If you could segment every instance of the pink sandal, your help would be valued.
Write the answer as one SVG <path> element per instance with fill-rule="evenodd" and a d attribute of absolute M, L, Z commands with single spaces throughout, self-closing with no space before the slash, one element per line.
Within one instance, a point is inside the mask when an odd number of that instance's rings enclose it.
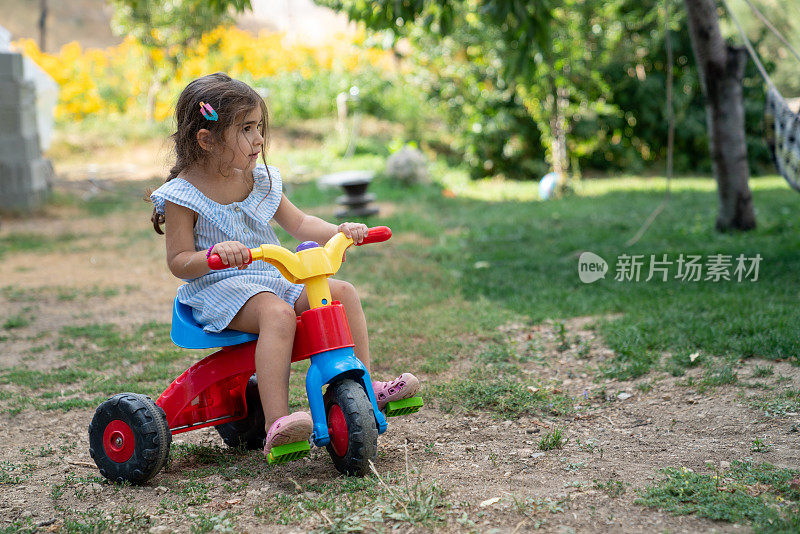
<path fill-rule="evenodd" d="M 313 424 L 311 416 L 304 412 L 295 412 L 289 415 L 281 417 L 274 422 L 267 433 L 265 442 L 264 451 L 266 457 L 272 448 L 276 446 L 307 440 L 310 438 L 313 428 Z"/>
<path fill-rule="evenodd" d="M 412 373 L 403 373 L 400 377 L 388 382 L 373 381 L 372 384 L 375 392 L 378 408 L 382 410 L 388 402 L 406 399 L 412 397 L 418 392 L 420 384 L 418 379 Z"/>

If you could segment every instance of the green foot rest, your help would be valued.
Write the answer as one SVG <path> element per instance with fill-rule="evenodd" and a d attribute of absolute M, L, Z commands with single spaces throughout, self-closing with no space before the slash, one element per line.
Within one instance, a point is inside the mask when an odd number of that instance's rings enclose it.
<path fill-rule="evenodd" d="M 388 402 L 385 407 L 385 414 L 389 417 L 409 414 L 417 412 L 423 405 L 423 401 L 422 397 L 418 396 L 400 400 Z"/>
<path fill-rule="evenodd" d="M 299 441 L 301 442 L 290 443 L 273 447 L 268 454 L 268 464 L 275 464 L 282 463 L 302 458 L 308 455 L 310 450 L 310 445 L 309 441 Z"/>

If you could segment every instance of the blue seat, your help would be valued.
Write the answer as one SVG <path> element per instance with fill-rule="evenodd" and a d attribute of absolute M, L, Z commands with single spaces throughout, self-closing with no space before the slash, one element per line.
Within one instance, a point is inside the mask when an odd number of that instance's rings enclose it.
<path fill-rule="evenodd" d="M 219 333 L 206 333 L 194 319 L 192 312 L 192 308 L 179 302 L 177 297 L 174 301 L 171 334 L 171 339 L 178 347 L 193 349 L 207 349 L 236 345 L 259 339 L 257 335 L 233 330 L 224 330 Z"/>

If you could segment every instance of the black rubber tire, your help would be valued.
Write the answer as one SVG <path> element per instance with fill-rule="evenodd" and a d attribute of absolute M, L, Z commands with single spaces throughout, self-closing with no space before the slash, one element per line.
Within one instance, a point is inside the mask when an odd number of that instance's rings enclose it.
<path fill-rule="evenodd" d="M 130 482 L 134 484 L 143 484 L 158 473 L 167 462 L 172 437 L 163 409 L 147 396 L 134 393 L 121 393 L 110 398 L 98 407 L 88 429 L 89 433 L 90 454 L 104 477 L 114 482 Z M 133 450 L 130 458 L 123 462 L 116 462 L 109 457 L 103 442 L 104 433 L 108 425 L 117 420 L 124 422 L 131 430 L 134 440 Z"/>
<path fill-rule="evenodd" d="M 346 453 L 341 457 L 336 453 L 332 444 L 325 446 L 336 468 L 340 473 L 351 476 L 363 476 L 370 471 L 369 460 L 374 461 L 377 455 L 377 448 L 378 432 L 375 418 L 370 401 L 362 385 L 354 380 L 350 379 L 343 379 L 329 386 L 330 391 L 326 391 L 325 400 L 326 417 L 332 405 L 338 404 L 342 411 L 347 424 L 348 446 Z"/>
<path fill-rule="evenodd" d="M 263 449 L 266 436 L 265 425 L 265 417 L 259 395 L 256 374 L 249 379 L 245 392 L 245 400 L 247 407 L 247 418 L 232 422 L 220 424 L 215 427 L 226 445 L 233 448 L 244 447 L 249 450 Z"/>

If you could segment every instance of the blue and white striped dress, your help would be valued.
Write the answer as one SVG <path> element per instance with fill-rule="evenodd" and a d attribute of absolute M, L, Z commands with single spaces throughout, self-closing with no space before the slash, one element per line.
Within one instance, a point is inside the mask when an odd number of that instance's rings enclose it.
<path fill-rule="evenodd" d="M 207 197 L 186 180 L 179 178 L 172 179 L 153 192 L 150 197 L 158 213 L 164 213 L 165 200 L 186 207 L 199 214 L 194 230 L 195 250 L 204 252 L 217 243 L 230 240 L 239 241 L 251 249 L 262 244 L 281 245 L 270 223 L 282 199 L 282 181 L 277 168 L 269 166 L 269 174 L 264 164 L 258 164 L 253 171 L 254 183 L 252 191 L 244 201 L 223 205 L 215 202 Z M 186 284 L 179 287 L 177 295 L 180 302 L 192 307 L 194 317 L 207 332 L 218 332 L 224 329 L 250 297 L 261 292 L 272 292 L 292 306 L 303 289 L 303 285 L 293 284 L 284 278 L 274 266 L 262 261 L 255 261 L 244 270 L 232 268 L 211 272 L 198 278 L 186 280 Z"/>

